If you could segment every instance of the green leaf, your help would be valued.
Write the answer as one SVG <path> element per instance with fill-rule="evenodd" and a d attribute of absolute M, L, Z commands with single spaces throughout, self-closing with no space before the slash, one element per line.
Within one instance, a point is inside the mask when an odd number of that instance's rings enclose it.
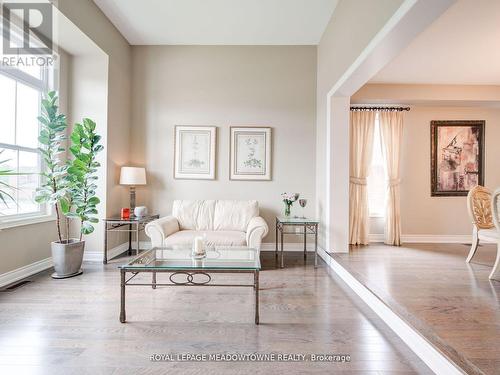
<path fill-rule="evenodd" d="M 70 204 L 67 198 L 61 198 L 60 201 L 60 206 L 63 214 L 66 215 L 70 210 Z"/>
<path fill-rule="evenodd" d="M 94 206 L 100 203 L 100 201 L 98 197 L 91 197 L 88 201 L 89 205 L 94 205 Z"/>
<path fill-rule="evenodd" d="M 87 235 L 93 232 L 94 231 L 94 227 L 89 223 L 88 222 L 84 222 L 81 228 L 81 232 L 86 235 Z"/>

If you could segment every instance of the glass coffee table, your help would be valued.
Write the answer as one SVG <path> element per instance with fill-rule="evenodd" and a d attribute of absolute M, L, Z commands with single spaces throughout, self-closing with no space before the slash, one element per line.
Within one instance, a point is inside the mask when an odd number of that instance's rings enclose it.
<path fill-rule="evenodd" d="M 193 257 L 191 248 L 183 247 L 155 247 L 137 256 L 126 264 L 119 267 L 121 275 L 121 298 L 120 323 L 126 322 L 125 301 L 125 286 L 149 286 L 155 289 L 159 286 L 192 286 L 253 287 L 255 292 L 255 324 L 259 324 L 259 272 L 261 267 L 258 250 L 246 247 L 216 247 L 207 248 L 206 256 L 200 259 Z M 249 273 L 254 275 L 254 284 L 220 284 L 212 283 L 212 277 L 213 273 Z M 151 283 L 137 282 L 131 282 L 139 273 L 151 273 Z M 169 283 L 157 283 L 157 273 L 169 273 Z"/>

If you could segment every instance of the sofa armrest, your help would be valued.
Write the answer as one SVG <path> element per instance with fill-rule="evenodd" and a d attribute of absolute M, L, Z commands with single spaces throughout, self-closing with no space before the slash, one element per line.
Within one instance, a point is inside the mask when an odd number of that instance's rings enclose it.
<path fill-rule="evenodd" d="M 266 221 L 261 217 L 253 217 L 250 221 L 247 230 L 246 235 L 247 247 L 254 248 L 260 251 L 262 240 L 267 234 L 269 230 Z"/>
<path fill-rule="evenodd" d="M 145 232 L 147 236 L 151 238 L 152 247 L 158 247 L 163 246 L 166 237 L 167 237 L 174 233 L 179 231 L 179 226 L 178 221 L 175 217 L 171 216 L 166 216 L 148 223 L 145 227 Z"/>

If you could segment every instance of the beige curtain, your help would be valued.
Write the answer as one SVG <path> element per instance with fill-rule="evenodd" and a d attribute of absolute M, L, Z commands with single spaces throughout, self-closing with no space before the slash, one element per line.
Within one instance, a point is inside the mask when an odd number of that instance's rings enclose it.
<path fill-rule="evenodd" d="M 400 111 L 379 112 L 380 130 L 383 152 L 386 163 L 387 171 L 388 184 L 385 233 L 385 243 L 391 245 L 401 246 L 401 230 L 400 207 L 400 153 L 403 131 L 403 113 Z"/>
<path fill-rule="evenodd" d="M 350 111 L 350 174 L 349 194 L 350 198 L 349 205 L 350 236 L 349 238 L 350 244 L 368 244 L 369 220 L 367 189 L 367 178 L 371 162 L 373 145 L 373 141 L 375 122 L 375 112 L 371 111 Z"/>

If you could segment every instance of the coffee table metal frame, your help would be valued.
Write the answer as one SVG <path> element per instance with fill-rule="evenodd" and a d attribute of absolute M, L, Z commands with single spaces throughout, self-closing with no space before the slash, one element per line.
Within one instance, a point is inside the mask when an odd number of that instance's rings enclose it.
<path fill-rule="evenodd" d="M 149 286 L 154 289 L 159 286 L 211 286 L 234 287 L 252 287 L 255 292 L 255 324 L 259 324 L 259 268 L 254 269 L 232 268 L 204 268 L 196 269 L 189 267 L 177 267 L 173 269 L 157 267 L 147 267 L 146 264 L 143 268 L 138 266 L 130 267 L 126 267 L 147 253 L 143 253 L 137 256 L 127 264 L 119 267 L 120 271 L 121 300 L 120 307 L 120 322 L 125 324 L 126 320 L 125 302 L 126 298 L 125 290 L 126 286 Z M 254 278 L 253 284 L 215 284 L 210 283 L 212 279 L 210 273 L 244 273 L 253 274 Z M 136 283 L 130 282 L 138 275 L 138 273 L 151 273 L 151 283 Z M 157 273 L 170 273 L 170 283 L 157 283 Z M 178 282 L 174 280 L 174 276 L 181 274 L 186 275 L 186 282 Z M 205 281 L 197 282 L 194 277 L 201 275 L 206 278 Z M 148 253 L 157 250 L 154 248 L 146 252 Z M 132 274 L 127 279 L 127 273 Z"/>

